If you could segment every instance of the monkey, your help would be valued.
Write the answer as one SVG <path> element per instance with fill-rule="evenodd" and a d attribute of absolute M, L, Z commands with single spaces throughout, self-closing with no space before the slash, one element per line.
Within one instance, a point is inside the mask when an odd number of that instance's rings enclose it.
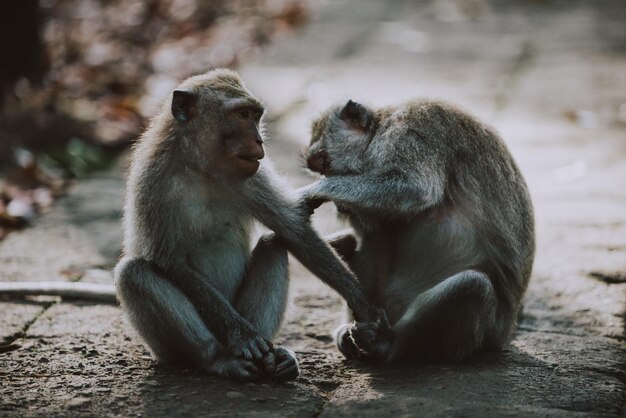
<path fill-rule="evenodd" d="M 401 105 L 375 109 L 350 100 L 345 105 L 332 107 L 313 122 L 310 144 L 304 153 L 304 161 L 308 169 L 321 175 L 319 179 L 300 191 L 311 212 L 324 202 L 334 202 L 339 216 L 347 219 L 352 228 L 336 234 L 330 242 L 362 283 L 371 304 L 382 307 L 384 314 L 376 321 L 343 325 L 336 334 L 338 349 L 349 359 L 355 358 L 368 362 L 391 363 L 404 361 L 461 362 L 482 351 L 501 349 L 510 340 L 530 277 L 535 253 L 535 240 L 533 207 L 525 180 L 503 141 L 494 130 L 452 104 L 429 100 L 414 100 Z"/>
<path fill-rule="evenodd" d="M 117 298 L 133 326 L 159 362 L 189 365 L 221 377 L 247 381 L 267 375 L 278 381 L 295 380 L 300 373 L 297 358 L 291 350 L 271 345 L 282 320 L 286 305 L 289 278 L 287 252 L 291 253 L 306 267 L 344 297 L 356 320 L 366 323 L 377 318 L 377 309 L 368 303 L 363 288 L 345 264 L 311 226 L 308 213 L 294 195 L 289 193 L 265 155 L 264 106 L 249 91 L 235 71 L 217 69 L 204 74 L 188 78 L 175 88 L 133 148 L 127 185 L 123 219 L 123 253 L 113 272 Z M 109 290 L 86 285 L 77 296 L 109 300 Z M 47 290 L 48 294 L 66 294 L 79 283 L 66 283 Z M 261 224 L 273 231 L 252 242 L 255 224 Z"/>
<path fill-rule="evenodd" d="M 265 158 L 263 124 L 264 106 L 248 90 L 236 73 L 223 68 L 185 79 L 171 94 L 134 147 L 131 159 L 123 218 L 123 255 L 113 271 L 117 296 L 131 323 L 158 361 L 191 365 L 218 376 L 246 381 L 256 379 L 265 374 L 279 381 L 296 379 L 300 371 L 294 353 L 282 347 L 274 349 L 271 342 L 283 318 L 288 288 L 288 251 L 345 299 L 356 319 L 367 323 L 376 317 L 376 310 L 368 302 L 362 287 L 347 267 L 313 229 L 301 203 L 286 191 L 270 162 Z M 252 248 L 253 227 L 257 221 L 274 232 L 261 237 Z"/>

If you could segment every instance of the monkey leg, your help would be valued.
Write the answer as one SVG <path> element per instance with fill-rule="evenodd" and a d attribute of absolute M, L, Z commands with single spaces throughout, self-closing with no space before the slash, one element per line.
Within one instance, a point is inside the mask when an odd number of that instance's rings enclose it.
<path fill-rule="evenodd" d="M 282 321 L 286 307 L 289 281 L 287 250 L 282 246 L 278 238 L 273 235 L 267 235 L 260 238 L 252 252 L 247 271 L 245 277 L 238 290 L 234 305 L 238 312 L 253 325 L 260 335 L 271 341 L 277 332 Z"/>
<path fill-rule="evenodd" d="M 357 242 L 354 232 L 351 228 L 339 231 L 324 238 L 329 244 L 348 265 L 354 270 L 353 262 L 355 257 Z M 338 348 L 348 358 L 352 358 L 356 357 L 358 353 L 358 349 L 354 344 L 348 332 L 353 325 L 348 323 L 354 320 L 349 310 L 346 306 L 342 321 L 345 324 L 336 329 L 334 333 Z"/>
<path fill-rule="evenodd" d="M 363 287 L 370 303 L 377 306 L 384 305 L 380 297 L 377 283 L 380 277 L 385 277 L 389 274 L 388 269 L 391 257 L 388 252 L 379 250 L 379 246 L 362 247 L 357 250 L 358 243 L 353 230 L 349 228 L 338 232 L 326 238 L 329 243 L 348 264 Z M 337 346 L 347 359 L 360 357 L 360 351 L 351 335 L 353 317 L 347 308 L 343 318 L 343 325 L 336 329 L 334 333 Z M 385 331 L 375 336 L 378 341 L 389 333 L 381 327 L 377 327 L 379 331 Z M 384 311 L 380 312 L 385 315 Z"/>
<path fill-rule="evenodd" d="M 354 263 L 357 252 L 357 241 L 353 230 L 349 228 L 324 237 L 329 244 L 348 265 L 354 271 L 356 266 Z M 350 359 L 358 356 L 358 349 L 350 336 L 349 330 L 354 326 L 351 323 L 354 319 L 349 309 L 345 308 L 342 320 L 343 324 L 333 332 L 338 347 L 345 357 Z M 355 276 L 360 280 L 359 275 Z"/>
<path fill-rule="evenodd" d="M 408 359 L 452 361 L 462 361 L 475 352 L 490 345 L 492 336 L 497 332 L 498 327 L 496 315 L 498 303 L 494 288 L 489 279 L 483 272 L 468 270 L 454 275 L 416 297 L 399 320 L 393 327 L 394 337 L 388 349 L 380 348 L 381 352 L 388 351 L 388 357 L 384 361 Z"/>
<path fill-rule="evenodd" d="M 269 235 L 261 237 L 252 253 L 250 263 L 243 282 L 236 297 L 235 305 L 240 314 L 250 322 L 263 337 L 272 340 L 278 331 L 286 309 L 289 279 L 287 251 L 276 236 Z M 293 380 L 300 375 L 299 366 L 295 354 L 287 349 L 280 347 L 274 351 L 275 358 L 271 359 L 271 366 L 265 365 L 266 370 L 274 380 L 281 381 Z"/>
<path fill-rule="evenodd" d="M 376 270 L 376 265 L 372 262 L 378 258 L 374 255 L 370 256 L 357 250 L 358 243 L 353 230 L 350 228 L 337 232 L 324 238 L 329 244 L 351 268 L 363 286 L 370 301 L 373 301 L 372 295 L 374 279 L 371 273 L 372 270 Z M 345 324 L 334 330 L 335 340 L 339 349 L 347 359 L 355 358 L 359 356 L 359 349 L 355 344 L 350 334 L 353 324 L 351 323 L 354 319 L 349 309 L 345 309 L 342 321 Z"/>
<path fill-rule="evenodd" d="M 258 377 L 258 369 L 253 362 L 235 357 L 226 352 L 206 326 L 192 304 L 182 292 L 168 280 L 157 273 L 148 262 L 142 259 L 127 259 L 122 260 L 116 267 L 115 272 L 117 293 L 131 323 L 146 343 L 159 362 L 181 364 L 204 369 L 220 376 L 242 380 L 249 380 Z"/>

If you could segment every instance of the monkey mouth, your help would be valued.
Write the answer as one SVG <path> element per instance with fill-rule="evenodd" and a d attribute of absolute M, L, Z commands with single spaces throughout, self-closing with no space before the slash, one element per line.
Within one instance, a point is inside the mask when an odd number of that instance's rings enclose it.
<path fill-rule="evenodd" d="M 250 156 L 240 155 L 237 157 L 243 160 L 250 161 L 257 161 L 261 159 L 263 157 L 255 156 Z"/>
<path fill-rule="evenodd" d="M 260 166 L 260 160 L 259 156 L 250 156 L 242 155 L 237 157 L 238 162 L 239 161 L 238 165 L 242 171 L 242 173 L 246 173 L 248 175 L 256 173 Z"/>
<path fill-rule="evenodd" d="M 256 156 L 241 156 L 241 155 L 237 157 L 242 161 L 246 163 L 253 164 L 251 163 L 258 164 L 259 164 L 260 159 L 262 159 L 262 157 Z"/>

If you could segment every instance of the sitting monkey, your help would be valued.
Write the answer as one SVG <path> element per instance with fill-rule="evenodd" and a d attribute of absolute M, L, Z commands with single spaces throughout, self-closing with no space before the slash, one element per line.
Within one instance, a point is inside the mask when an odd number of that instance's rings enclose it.
<path fill-rule="evenodd" d="M 217 70 L 185 80 L 179 85 L 134 148 L 128 183 L 124 219 L 124 255 L 115 269 L 117 294 L 132 323 L 159 361 L 191 364 L 220 376 L 244 380 L 254 379 L 265 373 L 278 380 L 295 379 L 300 372 L 294 353 L 283 348 L 273 349 L 271 341 L 279 328 L 286 306 L 288 282 L 287 249 L 308 268 L 343 296 L 358 320 L 368 322 L 375 315 L 358 281 L 312 228 L 307 213 L 282 190 L 276 175 L 264 155 L 262 125 L 263 106 L 244 86 L 237 74 L 228 70 Z M 262 237 L 251 251 L 252 226 L 256 219 L 277 234 Z"/>
<path fill-rule="evenodd" d="M 324 176 L 303 190 L 303 198 L 312 210 L 327 200 L 334 202 L 340 214 L 347 216 L 355 232 L 338 236 L 330 242 L 349 265 L 363 285 L 371 303 L 383 307 L 388 315 L 377 322 L 343 326 L 337 334 L 338 347 L 346 357 L 382 362 L 392 362 L 411 359 L 429 361 L 462 361 L 479 350 L 500 348 L 510 339 L 531 273 L 535 248 L 533 208 L 524 179 L 505 145 L 495 132 L 469 115 L 447 104 L 427 101 L 413 101 L 397 107 L 373 110 L 349 100 L 345 106 L 333 108 L 313 123 L 311 144 L 305 155 L 308 168 Z"/>

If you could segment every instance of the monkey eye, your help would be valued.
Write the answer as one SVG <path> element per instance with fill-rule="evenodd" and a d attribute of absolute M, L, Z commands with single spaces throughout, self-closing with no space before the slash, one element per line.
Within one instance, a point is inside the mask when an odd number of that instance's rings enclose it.
<path fill-rule="evenodd" d="M 248 119 L 250 116 L 250 110 L 246 109 L 241 109 L 237 112 L 240 117 L 244 119 Z"/>

